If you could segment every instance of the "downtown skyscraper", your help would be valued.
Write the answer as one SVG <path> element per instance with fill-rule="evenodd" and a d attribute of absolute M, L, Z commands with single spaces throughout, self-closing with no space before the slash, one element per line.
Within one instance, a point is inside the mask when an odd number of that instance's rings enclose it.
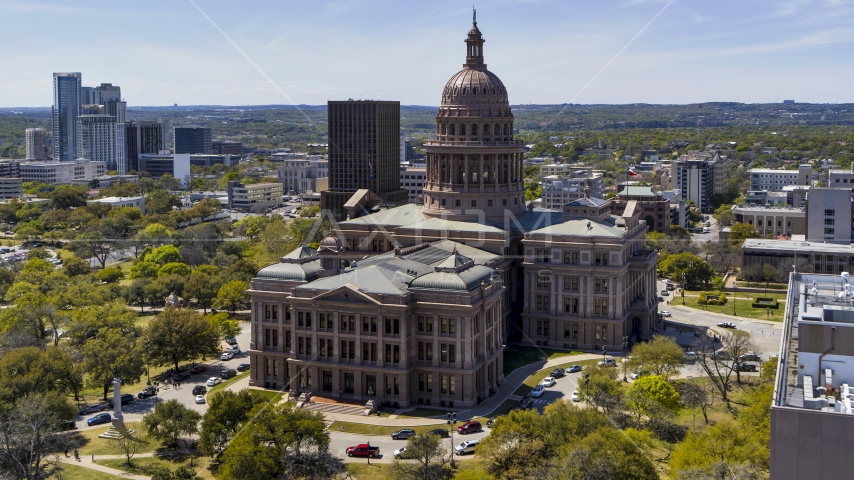
<path fill-rule="evenodd" d="M 53 160 L 58 161 L 74 161 L 77 155 L 77 122 L 80 112 L 82 97 L 82 77 L 80 72 L 60 72 L 53 74 L 53 87 L 54 99 L 52 113 L 52 127 L 54 151 Z"/>

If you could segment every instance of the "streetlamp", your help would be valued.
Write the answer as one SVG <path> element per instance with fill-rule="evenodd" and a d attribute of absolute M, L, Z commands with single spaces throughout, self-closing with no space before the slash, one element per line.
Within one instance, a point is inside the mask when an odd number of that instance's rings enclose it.
<path fill-rule="evenodd" d="M 450 435 L 451 447 L 451 457 L 450 464 L 451 468 L 455 468 L 454 453 L 454 442 L 453 438 L 454 426 L 457 423 L 456 414 L 455 412 L 447 414 L 447 421 L 448 425 L 451 425 L 450 431 L 451 437 Z"/>
<path fill-rule="evenodd" d="M 733 315 L 737 317 L 736 308 L 736 302 L 737 290 L 738 286 L 736 281 L 733 284 L 734 291 L 733 300 Z"/>
<path fill-rule="evenodd" d="M 585 401 L 587 405 L 588 409 L 589 407 L 589 402 L 590 404 L 589 395 L 589 387 L 590 375 L 591 374 L 587 373 L 584 375 L 585 391 Z"/>
<path fill-rule="evenodd" d="M 685 304 L 685 299 L 684 301 L 685 292 L 684 294 L 686 283 L 686 275 L 683 271 L 682 276 L 682 282 L 681 295 L 683 303 L 684 306 Z"/>
<path fill-rule="evenodd" d="M 603 365 L 606 359 L 607 351 L 607 346 L 603 346 L 602 348 L 603 360 Z"/>

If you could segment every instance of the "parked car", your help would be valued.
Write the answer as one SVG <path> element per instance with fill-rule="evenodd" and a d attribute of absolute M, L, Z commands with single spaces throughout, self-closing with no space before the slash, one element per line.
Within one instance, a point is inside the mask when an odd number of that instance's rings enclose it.
<path fill-rule="evenodd" d="M 580 402 L 580 395 L 578 391 L 577 390 L 572 392 L 571 399 L 574 402 Z"/>
<path fill-rule="evenodd" d="M 664 302 L 664 298 L 662 296 L 658 296 L 657 299 L 658 302 Z"/>
<path fill-rule="evenodd" d="M 394 451 L 393 454 L 394 458 L 410 458 L 412 455 L 409 450 L 405 447 L 401 447 L 400 449 Z"/>
<path fill-rule="evenodd" d="M 531 392 L 531 397 L 537 398 L 541 397 L 545 390 L 544 386 L 540 384 L 540 385 L 535 386 L 533 390 Z"/>
<path fill-rule="evenodd" d="M 481 431 L 482 429 L 481 423 L 477 421 L 470 421 L 465 423 L 457 428 L 459 434 L 465 434 L 477 432 Z"/>
<path fill-rule="evenodd" d="M 574 365 L 566 369 L 566 373 L 569 374 L 579 372 L 581 372 L 583 369 L 581 365 Z"/>
<path fill-rule="evenodd" d="M 79 415 L 83 416 L 103 411 L 106 407 L 102 404 L 93 404 L 87 406 L 80 410 Z"/>
<path fill-rule="evenodd" d="M 513 408 L 515 409 L 529 409 L 533 407 L 533 400 L 534 399 L 529 396 L 524 396 L 518 405 Z"/>
<path fill-rule="evenodd" d="M 458 445 L 454 447 L 454 450 L 457 455 L 473 454 L 479 442 L 478 440 L 473 440 L 471 441 L 465 441 Z"/>
<path fill-rule="evenodd" d="M 59 425 L 59 429 L 62 431 L 76 430 L 77 428 L 76 422 L 69 420 L 64 420 L 66 421 L 61 421 Z"/>
<path fill-rule="evenodd" d="M 207 367 L 203 365 L 195 365 L 190 371 L 191 374 L 198 374 L 206 371 Z"/>
<path fill-rule="evenodd" d="M 597 365 L 601 367 L 604 366 L 611 366 L 616 367 L 617 363 L 615 359 L 611 358 L 598 361 Z"/>
<path fill-rule="evenodd" d="M 717 324 L 718 327 L 727 328 L 732 328 L 732 329 L 736 328 L 736 325 L 734 323 L 724 321 L 726 322 L 721 322 Z"/>
<path fill-rule="evenodd" d="M 231 351 L 226 351 L 221 355 L 220 360 L 225 361 L 230 360 L 234 357 L 234 353 L 230 352 Z"/>
<path fill-rule="evenodd" d="M 173 377 L 173 380 L 181 382 L 186 380 L 190 378 L 190 374 L 185 372 L 186 373 L 181 373 Z"/>
<path fill-rule="evenodd" d="M 246 363 L 242 363 L 237 366 L 237 371 L 240 372 L 250 370 L 250 364 Z"/>
<path fill-rule="evenodd" d="M 670 317 L 673 315 L 668 311 L 663 310 L 659 312 L 659 315 L 662 317 Z"/>
<path fill-rule="evenodd" d="M 663 296 L 669 296 L 670 292 L 668 290 L 664 289 L 660 291 L 660 295 Z"/>
<path fill-rule="evenodd" d="M 734 365 L 734 370 L 740 372 L 756 372 L 758 367 L 754 364 L 739 362 Z"/>
<path fill-rule="evenodd" d="M 237 371 L 233 369 L 227 369 L 223 371 L 222 371 L 220 375 L 220 377 L 224 380 L 231 378 L 237 375 Z"/>
<path fill-rule="evenodd" d="M 545 387 L 551 387 L 555 385 L 556 381 L 553 377 L 549 376 L 550 377 L 546 377 L 541 381 L 540 385 L 542 385 Z"/>
<path fill-rule="evenodd" d="M 230 345 L 236 345 L 237 343 L 236 339 L 233 337 L 227 337 L 225 340 L 226 343 Z"/>
<path fill-rule="evenodd" d="M 629 378 L 633 380 L 637 380 L 641 374 L 640 372 L 636 371 L 631 373 L 629 377 Z"/>
<path fill-rule="evenodd" d="M 101 413 L 92 417 L 87 420 L 87 425 L 90 426 L 98 425 L 111 422 L 111 415 L 108 413 Z"/>
<path fill-rule="evenodd" d="M 698 357 L 697 353 L 693 351 L 687 351 L 685 354 L 684 361 L 690 363 L 696 361 Z"/>
<path fill-rule="evenodd" d="M 436 435 L 442 438 L 446 438 L 450 437 L 450 433 L 449 431 L 444 429 L 439 428 L 430 431 L 429 434 Z"/>
<path fill-rule="evenodd" d="M 555 379 L 564 377 L 566 374 L 564 370 L 560 368 L 557 368 L 550 373 L 550 377 L 556 378 Z"/>
<path fill-rule="evenodd" d="M 197 395 L 204 394 L 207 392 L 207 388 L 203 385 L 197 385 L 193 388 L 192 393 L 193 395 Z"/>
<path fill-rule="evenodd" d="M 491 428 L 495 421 L 499 418 L 505 416 L 503 415 L 497 415 L 492 417 L 486 422 L 486 426 L 489 428 Z"/>
<path fill-rule="evenodd" d="M 760 356 L 754 352 L 750 352 L 748 353 L 740 356 L 739 358 L 742 362 L 747 361 L 761 361 Z"/>
<path fill-rule="evenodd" d="M 380 447 L 376 446 L 372 446 L 368 443 L 363 444 L 359 444 L 355 446 L 348 447 L 346 450 L 347 455 L 350 457 L 376 457 L 380 452 Z"/>
<path fill-rule="evenodd" d="M 397 440 L 404 440 L 416 435 L 416 431 L 409 429 L 403 429 L 398 431 L 391 434 L 392 439 Z"/>
<path fill-rule="evenodd" d="M 235 343 L 232 347 L 231 352 L 236 355 L 240 353 L 241 353 L 241 351 L 238 345 Z"/>
<path fill-rule="evenodd" d="M 669 283 L 666 285 L 666 289 L 669 291 L 675 290 L 675 285 L 671 283 Z"/>
<path fill-rule="evenodd" d="M 152 386 L 145 386 L 142 391 L 138 393 L 137 398 L 142 399 L 147 398 L 156 395 L 158 391 L 156 387 Z"/>
<path fill-rule="evenodd" d="M 130 403 L 134 401 L 134 396 L 131 394 L 122 394 L 120 397 L 120 401 L 121 405 L 125 405 Z M 113 408 L 114 406 L 114 400 L 110 400 L 110 407 Z"/>
<path fill-rule="evenodd" d="M 205 399 L 204 395 L 196 395 L 195 398 L 195 403 L 198 404 L 203 404 L 205 403 Z"/>
<path fill-rule="evenodd" d="M 206 386 L 211 387 L 215 386 L 222 382 L 222 379 L 218 377 L 211 377 L 206 381 Z"/>

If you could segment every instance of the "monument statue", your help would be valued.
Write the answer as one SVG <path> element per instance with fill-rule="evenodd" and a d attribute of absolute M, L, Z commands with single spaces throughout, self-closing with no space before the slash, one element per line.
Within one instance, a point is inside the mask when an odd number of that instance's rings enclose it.
<path fill-rule="evenodd" d="M 114 389 L 112 425 L 108 431 L 100 435 L 99 438 L 111 438 L 130 437 L 134 432 L 126 428 L 123 421 L 121 395 L 121 381 L 119 377 L 117 364 L 113 369 L 114 376 L 113 385 Z"/>

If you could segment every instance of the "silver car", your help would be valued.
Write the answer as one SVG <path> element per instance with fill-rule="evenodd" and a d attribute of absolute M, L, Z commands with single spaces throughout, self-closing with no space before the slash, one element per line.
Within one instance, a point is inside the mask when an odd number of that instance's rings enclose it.
<path fill-rule="evenodd" d="M 479 440 L 472 440 L 470 441 L 466 441 L 454 447 L 455 452 L 457 455 L 472 454 L 474 453 L 476 448 L 479 443 Z"/>

